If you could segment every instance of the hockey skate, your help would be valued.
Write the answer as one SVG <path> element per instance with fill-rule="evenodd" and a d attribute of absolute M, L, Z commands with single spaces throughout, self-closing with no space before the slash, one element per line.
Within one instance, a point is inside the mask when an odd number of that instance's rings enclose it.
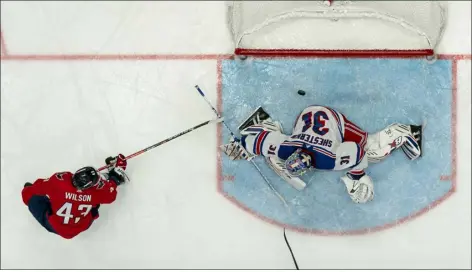
<path fill-rule="evenodd" d="M 241 125 L 238 127 L 239 131 L 243 130 L 248 127 L 256 125 L 260 125 L 269 130 L 274 131 L 284 132 L 280 123 L 281 122 L 273 121 L 270 116 L 262 107 L 258 107 L 247 119 L 243 121 Z M 265 159 L 267 163 L 277 175 L 278 175 L 285 181 L 291 185 L 291 186 L 300 191 L 306 187 L 306 183 L 298 177 L 293 176 L 285 169 L 285 165 L 283 161 L 277 158 L 266 157 Z"/>
<path fill-rule="evenodd" d="M 423 129 L 424 125 L 409 125 L 410 130 L 412 135 L 419 147 L 420 152 L 419 155 L 416 155 L 411 152 L 409 147 L 412 143 L 407 140 L 404 145 L 401 146 L 402 150 L 409 159 L 412 160 L 419 158 L 417 157 L 422 157 L 423 153 L 422 141 L 423 133 Z"/>

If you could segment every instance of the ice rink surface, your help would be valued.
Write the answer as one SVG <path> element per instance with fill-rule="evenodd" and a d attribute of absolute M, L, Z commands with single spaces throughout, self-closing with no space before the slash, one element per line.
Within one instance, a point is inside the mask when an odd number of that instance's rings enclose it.
<path fill-rule="evenodd" d="M 224 2 L 1 2 L 1 268 L 254 268 L 293 269 L 293 264 L 283 238 L 282 225 L 288 225 L 287 234 L 300 268 L 471 268 L 471 142 L 471 23 L 470 2 L 450 2 L 447 28 L 439 48 L 440 60 L 430 65 L 423 60 L 299 59 L 260 59 L 244 62 L 227 59 L 234 49 L 225 22 Z M 71 240 L 64 240 L 43 230 L 22 203 L 20 194 L 23 184 L 59 171 L 73 171 L 85 165 L 101 166 L 105 157 L 121 152 L 129 154 L 216 116 L 193 87 L 200 84 L 210 100 L 221 109 L 232 128 L 261 103 L 289 129 L 302 107 L 319 103 L 334 106 L 370 133 L 393 121 L 420 122 L 426 117 L 428 124 L 425 158 L 413 164 L 407 162 L 402 154 L 395 154 L 387 162 L 368 170 L 379 191 L 373 203 L 360 208 L 349 202 L 338 180 L 341 173 L 324 174 L 320 182 L 314 177 L 308 191 L 298 194 L 272 175 L 273 184 L 289 199 L 302 199 L 295 216 L 288 216 L 257 174 L 247 163 L 231 164 L 217 152 L 217 144 L 227 140 L 226 131 L 214 125 L 206 126 L 129 161 L 131 183 L 120 187 L 117 202 L 101 207 L 100 217 L 88 231 Z M 304 98 L 295 94 L 298 88 L 308 91 Z M 318 194 L 317 201 L 307 201 L 312 194 Z M 368 228 L 379 231 L 356 232 Z"/>

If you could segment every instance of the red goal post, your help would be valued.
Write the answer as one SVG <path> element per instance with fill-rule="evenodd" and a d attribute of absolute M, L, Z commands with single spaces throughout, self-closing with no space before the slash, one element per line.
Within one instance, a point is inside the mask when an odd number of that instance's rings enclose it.
<path fill-rule="evenodd" d="M 404 57 L 427 56 L 434 56 L 435 50 L 441 39 L 446 24 L 447 14 L 447 3 L 442 1 L 333 1 L 233 1 L 227 2 L 228 14 L 228 24 L 234 42 L 235 54 L 247 56 L 322 56 L 326 57 L 351 56 L 368 57 L 389 56 Z"/>

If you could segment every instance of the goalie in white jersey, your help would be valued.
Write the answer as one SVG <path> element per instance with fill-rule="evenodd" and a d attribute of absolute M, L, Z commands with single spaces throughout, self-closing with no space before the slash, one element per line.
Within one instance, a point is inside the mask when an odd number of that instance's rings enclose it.
<path fill-rule="evenodd" d="M 352 200 L 357 203 L 366 203 L 374 198 L 374 187 L 371 179 L 363 170 L 368 167 L 369 162 L 378 162 L 400 147 L 409 159 L 413 160 L 421 156 L 421 142 L 422 126 L 393 124 L 381 131 L 374 134 L 369 134 L 347 119 L 342 113 L 325 106 L 309 106 L 297 118 L 291 135 L 285 135 L 279 123 L 270 119 L 270 117 L 261 107 L 240 126 L 241 139 L 233 139 L 221 148 L 232 160 L 245 159 L 249 160 L 258 155 L 264 156 L 271 167 L 285 180 L 300 191 L 305 187 L 305 183 L 299 178 L 306 172 L 314 169 L 321 170 L 348 170 L 347 174 L 341 178 L 345 185 Z"/>

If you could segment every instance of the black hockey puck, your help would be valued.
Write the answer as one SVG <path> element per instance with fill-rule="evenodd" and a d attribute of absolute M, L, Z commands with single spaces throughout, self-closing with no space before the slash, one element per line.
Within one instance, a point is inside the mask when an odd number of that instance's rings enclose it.
<path fill-rule="evenodd" d="M 297 94 L 298 92 L 298 94 L 303 96 L 307 93 L 306 92 L 302 90 L 298 90 Z"/>

